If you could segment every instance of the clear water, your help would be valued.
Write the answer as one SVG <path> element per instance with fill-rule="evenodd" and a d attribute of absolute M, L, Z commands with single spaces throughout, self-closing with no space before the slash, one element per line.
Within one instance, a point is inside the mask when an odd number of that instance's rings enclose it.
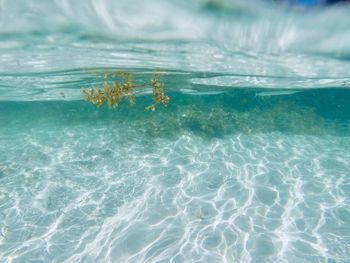
<path fill-rule="evenodd" d="M 349 262 L 350 254 L 350 47 L 349 7 L 339 6 L 306 10 L 259 1 L 119 1 L 19 1 L 0 0 L 0 262 L 307 262 Z M 118 111 L 111 112 L 104 108 L 98 110 L 81 99 L 81 87 L 99 83 L 104 71 L 125 70 L 133 73 L 138 81 L 148 80 L 155 69 L 165 71 L 164 84 L 171 99 L 169 107 L 150 112 L 143 110 L 150 102 L 149 90 L 139 94 L 135 107 L 122 106 Z"/>

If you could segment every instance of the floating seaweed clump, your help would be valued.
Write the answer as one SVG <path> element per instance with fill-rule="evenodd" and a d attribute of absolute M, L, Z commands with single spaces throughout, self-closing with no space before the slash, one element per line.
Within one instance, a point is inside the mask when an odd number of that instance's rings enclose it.
<path fill-rule="evenodd" d="M 152 87 L 153 89 L 152 104 L 146 107 L 147 110 L 155 111 L 157 104 L 162 104 L 166 107 L 169 102 L 169 97 L 164 94 L 164 87 L 163 83 L 159 82 L 158 75 L 154 74 L 152 79 L 148 82 L 143 83 L 139 84 L 134 84 L 133 79 L 133 74 L 126 72 L 114 72 L 109 74 L 105 73 L 103 77 L 104 80 L 101 86 L 93 87 L 89 90 L 83 88 L 83 98 L 93 104 L 98 108 L 103 104 L 106 103 L 109 109 L 117 109 L 124 97 L 131 106 L 136 103 L 135 93 L 135 89 L 140 88 Z"/>

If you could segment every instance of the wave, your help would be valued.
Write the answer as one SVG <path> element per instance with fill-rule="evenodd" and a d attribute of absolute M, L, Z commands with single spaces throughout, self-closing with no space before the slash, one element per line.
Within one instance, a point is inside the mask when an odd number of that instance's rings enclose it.
<path fill-rule="evenodd" d="M 185 85 L 177 88 L 187 89 L 192 85 L 233 88 L 240 87 L 289 89 L 330 87 L 345 88 L 349 87 L 350 57 L 350 30 L 346 23 L 349 10 L 348 6 L 335 6 L 305 10 L 301 10 L 279 4 L 274 1 L 231 1 L 227 0 L 167 1 L 153 0 L 145 2 L 140 0 L 116 1 L 109 0 L 95 1 L 53 1 L 1 0 L 0 5 L 0 89 L 5 91 L 0 97 L 1 101 L 10 98 L 4 94 L 12 93 L 23 94 L 39 93 L 44 89 L 71 88 L 75 92 L 80 83 L 95 76 L 85 76 L 86 70 L 95 69 L 102 71 L 109 68 L 126 70 L 140 73 L 160 69 L 172 74 L 182 71 Z"/>
<path fill-rule="evenodd" d="M 90 0 L 82 2 L 70 1 L 31 1 L 19 0 L 13 1 L 1 0 L 1 11 L 0 33 L 59 31 L 69 28 L 73 28 L 83 33 L 95 34 L 119 40 L 139 39 L 146 40 L 186 40 L 213 41 L 231 50 L 249 50 L 274 52 L 279 51 L 296 51 L 328 53 L 349 55 L 350 49 L 350 30 L 346 23 L 349 10 L 348 6 L 337 6 L 304 11 L 288 8 L 271 1 L 225 1 L 215 0 L 179 1 L 168 0 L 168 1 L 153 0 L 145 2 L 140 0 L 120 1 L 104 0 L 100 1 Z"/>

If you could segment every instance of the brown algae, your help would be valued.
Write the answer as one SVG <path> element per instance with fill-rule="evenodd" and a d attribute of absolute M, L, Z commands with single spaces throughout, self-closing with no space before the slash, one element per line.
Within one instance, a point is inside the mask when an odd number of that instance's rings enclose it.
<path fill-rule="evenodd" d="M 143 88 L 152 87 L 153 91 L 152 99 L 153 103 L 145 108 L 148 110 L 155 111 L 157 104 L 161 104 L 166 107 L 169 102 L 169 97 L 164 94 L 164 84 L 158 80 L 160 74 L 153 74 L 152 78 L 149 82 L 145 82 L 140 84 L 135 84 L 133 81 L 133 74 L 126 72 L 120 72 L 116 71 L 111 73 L 103 73 L 103 80 L 100 86 L 95 86 L 90 89 L 83 88 L 82 91 L 84 100 L 88 101 L 93 104 L 98 108 L 105 103 L 110 110 L 117 109 L 120 104 L 124 98 L 131 105 L 136 104 L 135 90 L 138 88 Z"/>

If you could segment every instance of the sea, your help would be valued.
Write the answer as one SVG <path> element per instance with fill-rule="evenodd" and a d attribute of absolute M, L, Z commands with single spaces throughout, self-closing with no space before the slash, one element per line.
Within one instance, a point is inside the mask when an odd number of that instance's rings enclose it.
<path fill-rule="evenodd" d="M 191 262 L 225 263 L 305 262 L 344 263 L 350 261 L 350 6 L 345 4 L 305 7 L 272 0 L 147 0 L 0 0 L 0 263 L 74 263 Z M 105 76 L 123 71 L 134 77 L 136 105 L 122 101 L 117 109 L 110 110 L 105 104 L 98 108 L 83 99 L 82 89 L 103 87 Z M 167 108 L 159 104 L 154 112 L 145 109 L 152 101 L 152 86 L 145 86 L 156 74 L 163 85 L 165 94 L 170 98 Z"/>

